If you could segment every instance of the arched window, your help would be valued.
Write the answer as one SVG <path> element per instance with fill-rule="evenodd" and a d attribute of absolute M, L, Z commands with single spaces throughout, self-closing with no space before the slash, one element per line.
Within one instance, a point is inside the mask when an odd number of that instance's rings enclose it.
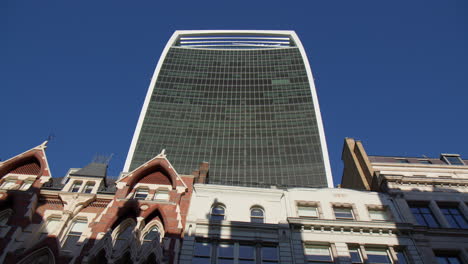
<path fill-rule="evenodd" d="M 212 207 L 211 211 L 211 215 L 210 219 L 213 220 L 218 221 L 225 220 L 225 208 L 223 205 L 219 204 L 216 204 Z"/>
<path fill-rule="evenodd" d="M 164 227 L 162 223 L 158 220 L 156 219 L 154 220 L 149 222 L 142 231 L 142 244 L 146 244 L 150 243 L 155 240 L 161 241 L 164 236 Z"/>
<path fill-rule="evenodd" d="M 77 244 L 80 239 L 82 235 L 88 227 L 88 224 L 86 219 L 78 219 L 73 222 L 71 227 L 65 239 L 66 239 L 63 245 L 63 249 L 74 252 L 76 248 Z"/>
<path fill-rule="evenodd" d="M 252 207 L 250 211 L 250 218 L 252 223 L 264 223 L 264 211 L 261 207 L 255 206 L 257 207 Z"/>
<path fill-rule="evenodd" d="M 82 181 L 74 181 L 71 188 L 70 187 L 70 192 L 79 192 L 80 189 L 82 184 Z"/>
<path fill-rule="evenodd" d="M 148 232 L 144 235 L 143 240 L 143 244 L 148 243 L 150 243 L 154 240 L 160 240 L 160 231 L 158 227 L 159 226 L 153 225 Z"/>
<path fill-rule="evenodd" d="M 9 219 L 12 213 L 12 210 L 11 209 L 7 209 L 0 212 L 0 229 L 1 227 L 2 226 L 6 226 Z"/>
<path fill-rule="evenodd" d="M 114 247 L 114 251 L 124 250 L 128 245 L 128 243 L 132 237 L 133 231 L 135 227 L 135 222 L 131 219 L 127 219 L 118 226 L 116 230 L 117 234 L 115 237 Z"/>

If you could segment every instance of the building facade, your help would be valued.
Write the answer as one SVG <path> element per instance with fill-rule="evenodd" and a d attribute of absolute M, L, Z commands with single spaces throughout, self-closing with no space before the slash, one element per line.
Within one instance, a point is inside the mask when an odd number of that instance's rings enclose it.
<path fill-rule="evenodd" d="M 0 263 L 35 263 L 39 264 L 66 263 L 177 263 L 192 191 L 193 175 L 179 175 L 162 153 L 130 172 L 124 173 L 118 178 L 107 178 L 107 164 L 94 162 L 80 169 L 71 169 L 65 177 L 52 178 L 45 153 L 45 143 L 10 159 L 0 163 Z"/>
<path fill-rule="evenodd" d="M 410 236 L 411 227 L 395 206 L 390 196 L 382 193 L 335 188 L 314 188 L 264 189 L 248 187 L 238 187 L 204 184 L 195 184 L 180 258 L 180 264 L 247 263 L 402 263 L 422 263 L 421 255 Z"/>
<path fill-rule="evenodd" d="M 411 236 L 422 254 L 424 263 L 468 263 L 468 205 L 468 160 L 464 160 L 458 154 L 443 154 L 438 158 L 400 156 L 396 157 L 367 155 L 362 143 L 351 138 L 347 138 L 344 145 L 342 158 L 344 162 L 344 170 L 342 182 L 342 187 L 363 190 L 372 190 L 387 194 L 392 198 L 396 206 L 403 216 L 405 221 L 412 224 Z"/>
<path fill-rule="evenodd" d="M 220 31 L 208 30 L 204 31 L 176 31 L 167 44 L 158 63 L 146 96 L 127 158 L 124 171 L 133 170 L 166 148 L 175 166 L 184 174 L 189 174 L 203 161 L 210 163 L 210 183 L 258 187 L 283 186 L 318 187 L 333 187 L 327 149 L 319 107 L 311 70 L 303 46 L 294 31 L 258 31 L 234 30 Z"/>

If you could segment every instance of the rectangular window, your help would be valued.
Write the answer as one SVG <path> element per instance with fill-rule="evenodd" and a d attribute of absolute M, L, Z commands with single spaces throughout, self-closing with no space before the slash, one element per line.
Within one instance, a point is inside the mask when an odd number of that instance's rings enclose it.
<path fill-rule="evenodd" d="M 210 264 L 211 262 L 211 245 L 210 243 L 202 242 L 196 242 L 195 244 L 194 251 L 194 255 L 192 263 L 195 264 Z"/>
<path fill-rule="evenodd" d="M 277 247 L 267 246 L 262 246 L 261 251 L 261 256 L 262 264 L 273 263 L 278 263 L 278 251 Z"/>
<path fill-rule="evenodd" d="M 87 229 L 88 225 L 86 221 L 80 220 L 73 222 L 73 224 L 70 230 L 67 235 L 66 240 L 63 246 L 63 250 L 73 251 L 75 250 L 78 242 L 83 232 Z"/>
<path fill-rule="evenodd" d="M 405 252 L 404 248 L 395 248 L 395 252 L 397 256 L 398 260 L 398 264 L 405 264 L 410 263 L 407 258 L 407 256 Z"/>
<path fill-rule="evenodd" d="M 253 245 L 241 245 L 243 244 L 239 245 L 239 264 L 255 264 L 256 254 L 256 247 Z"/>
<path fill-rule="evenodd" d="M 217 263 L 220 264 L 233 264 L 234 262 L 234 245 L 232 244 L 224 243 L 220 243 L 218 246 L 218 259 Z"/>
<path fill-rule="evenodd" d="M 440 206 L 440 209 L 444 215 L 451 228 L 457 228 L 466 229 L 468 228 L 468 224 L 466 219 L 457 206 Z"/>
<path fill-rule="evenodd" d="M 352 208 L 338 207 L 334 207 L 334 212 L 336 220 L 337 219 L 354 219 L 353 212 L 352 213 Z"/>
<path fill-rule="evenodd" d="M 86 193 L 91 193 L 94 187 L 95 183 L 93 182 L 88 182 L 85 187 L 83 192 Z"/>
<path fill-rule="evenodd" d="M 298 213 L 299 217 L 309 217 L 318 218 L 319 216 L 318 211 L 316 206 L 309 206 L 301 205 L 297 207 L 298 209 Z"/>
<path fill-rule="evenodd" d="M 463 161 L 460 157 L 459 155 L 454 155 L 442 154 L 442 156 L 446 163 L 450 165 L 465 165 Z"/>
<path fill-rule="evenodd" d="M 82 184 L 82 182 L 80 181 L 75 181 L 72 185 L 71 190 L 70 188 L 70 192 L 77 192 L 79 191 Z"/>
<path fill-rule="evenodd" d="M 165 201 L 169 200 L 169 191 L 167 190 L 158 190 L 155 195 L 154 198 L 154 200 L 165 200 Z"/>
<path fill-rule="evenodd" d="M 366 248 L 367 260 L 366 264 L 367 263 L 382 264 L 391 264 L 392 262 L 389 256 L 388 251 L 387 249 L 381 248 Z"/>
<path fill-rule="evenodd" d="M 386 221 L 390 220 L 389 214 L 388 214 L 387 210 L 383 209 L 369 209 L 369 213 L 371 220 L 378 221 Z"/>
<path fill-rule="evenodd" d="M 60 218 L 61 217 L 52 217 L 48 219 L 46 224 L 42 230 L 41 229 L 41 233 L 39 237 L 39 241 L 48 236 L 54 233 L 54 231 L 56 231 L 60 224 L 61 223 Z"/>
<path fill-rule="evenodd" d="M 361 254 L 359 246 L 349 246 L 349 251 L 351 259 L 351 263 L 363 263 L 363 261 L 362 254 Z"/>
<path fill-rule="evenodd" d="M 399 163 L 408 163 L 410 162 L 406 159 L 394 159 Z"/>
<path fill-rule="evenodd" d="M 331 252 L 330 247 L 325 245 L 306 245 L 305 248 L 305 256 L 307 261 L 313 263 L 324 263 L 333 262 L 333 260 Z"/>
<path fill-rule="evenodd" d="M 148 189 L 140 188 L 138 188 L 135 192 L 134 198 L 140 200 L 145 200 L 147 198 L 148 194 Z"/>
<path fill-rule="evenodd" d="M 31 181 L 26 181 L 22 184 L 21 189 L 22 190 L 27 190 L 31 187 L 33 182 Z"/>
<path fill-rule="evenodd" d="M 455 253 L 450 254 L 444 253 L 435 253 L 437 261 L 437 263 L 442 264 L 462 264 L 462 262 L 460 258 L 459 259 L 458 254 L 453 254 Z"/>
<path fill-rule="evenodd" d="M 424 205 L 410 205 L 411 212 L 412 212 L 416 219 L 419 225 L 427 226 L 428 227 L 438 228 L 440 226 L 429 207 Z"/>
<path fill-rule="evenodd" d="M 4 182 L 2 188 L 5 189 L 12 189 L 16 184 L 16 180 L 8 180 Z"/>
<path fill-rule="evenodd" d="M 433 163 L 429 160 L 418 160 L 419 163 L 424 164 L 431 164 Z"/>

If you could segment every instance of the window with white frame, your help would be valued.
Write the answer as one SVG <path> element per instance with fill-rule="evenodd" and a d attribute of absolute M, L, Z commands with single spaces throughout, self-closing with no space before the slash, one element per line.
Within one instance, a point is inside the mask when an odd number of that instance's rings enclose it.
<path fill-rule="evenodd" d="M 80 189 L 82 184 L 82 181 L 74 181 L 70 189 L 70 192 L 79 192 Z"/>
<path fill-rule="evenodd" d="M 141 200 L 145 200 L 147 197 L 149 193 L 148 189 L 146 188 L 138 188 L 135 190 L 134 197 L 136 199 Z"/>
<path fill-rule="evenodd" d="M 266 222 L 264 220 L 265 217 L 263 208 L 262 208 L 258 206 L 254 206 L 256 207 L 252 207 L 250 211 L 250 218 L 252 223 L 262 223 Z"/>
<path fill-rule="evenodd" d="M 13 180 L 9 179 L 11 180 L 7 180 L 2 184 L 1 188 L 4 189 L 11 189 L 15 187 L 16 185 L 16 180 Z"/>
<path fill-rule="evenodd" d="M 333 262 L 333 259 L 330 247 L 329 245 L 305 245 L 305 254 L 306 260 L 310 263 L 329 263 Z"/>
<path fill-rule="evenodd" d="M 392 262 L 391 258 L 390 257 L 389 251 L 387 248 L 373 247 L 365 247 L 365 249 L 367 257 L 367 262 L 365 263 L 380 264 L 391 264 Z"/>
<path fill-rule="evenodd" d="M 359 245 L 349 245 L 348 248 L 350 254 L 351 262 L 352 263 L 364 263 L 363 260 L 363 258 Z"/>
<path fill-rule="evenodd" d="M 297 206 L 298 212 L 298 216 L 301 217 L 305 217 L 318 218 L 319 216 L 318 210 L 317 206 L 307 205 L 299 205 Z"/>
<path fill-rule="evenodd" d="M 88 224 L 86 220 L 82 219 L 79 219 L 74 221 L 66 236 L 65 241 L 63 245 L 63 249 L 66 250 L 70 251 L 74 251 L 77 245 L 77 244 L 81 237 L 88 227 Z"/>
<path fill-rule="evenodd" d="M 253 264 L 260 263 L 264 264 L 271 263 L 279 263 L 279 254 L 278 247 L 273 245 L 267 245 L 244 242 L 228 241 L 197 241 L 194 246 L 192 264 L 210 264 L 214 259 L 216 264 L 228 264 L 232 263 L 247 264 Z"/>
<path fill-rule="evenodd" d="M 39 237 L 39 241 L 52 234 L 57 230 L 60 225 L 61 221 L 61 218 L 58 216 L 51 216 L 53 217 L 49 217 L 46 222 L 44 227 L 41 230 Z"/>
<path fill-rule="evenodd" d="M 95 182 L 87 182 L 83 191 L 85 193 L 92 193 L 93 189 L 95 185 Z"/>
<path fill-rule="evenodd" d="M 354 218 L 353 212 L 352 208 L 348 207 L 336 207 L 332 208 L 334 209 L 335 218 L 338 219 L 346 219 L 353 220 Z"/>
<path fill-rule="evenodd" d="M 160 240 L 161 238 L 160 231 L 157 225 L 153 225 L 144 236 L 143 239 L 143 244 L 147 244 L 150 243 L 155 240 Z"/>
<path fill-rule="evenodd" d="M 165 201 L 169 200 L 169 190 L 167 189 L 158 189 L 155 194 L 154 199 L 155 200 Z"/>
<path fill-rule="evenodd" d="M 461 159 L 460 155 L 456 154 L 442 154 L 443 159 L 447 164 L 452 165 L 465 165 L 464 161 Z"/>
<path fill-rule="evenodd" d="M 32 186 L 33 182 L 34 181 L 27 181 L 23 182 L 23 183 L 20 188 L 21 190 L 25 190 L 25 191 L 27 190 Z"/>
<path fill-rule="evenodd" d="M 221 220 L 225 220 L 225 208 L 223 205 L 219 204 L 215 204 L 212 208 L 211 211 L 210 220 L 221 221 Z"/>
<path fill-rule="evenodd" d="M 389 221 L 390 219 L 390 217 L 387 209 L 385 208 L 369 208 L 368 210 L 371 220 L 378 221 Z"/>

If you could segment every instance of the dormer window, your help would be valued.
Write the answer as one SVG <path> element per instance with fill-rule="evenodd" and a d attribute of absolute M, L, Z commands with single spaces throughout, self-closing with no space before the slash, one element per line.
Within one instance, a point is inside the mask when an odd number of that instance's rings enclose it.
<path fill-rule="evenodd" d="M 169 200 L 169 191 L 166 189 L 158 189 L 154 197 L 154 200 L 162 200 L 166 201 Z"/>
<path fill-rule="evenodd" d="M 16 180 L 7 180 L 2 184 L 1 188 L 4 189 L 12 189 L 16 184 Z"/>
<path fill-rule="evenodd" d="M 406 159 L 397 159 L 395 160 L 399 163 L 404 163 L 405 164 L 410 162 Z"/>
<path fill-rule="evenodd" d="M 28 190 L 31 186 L 33 182 L 31 181 L 26 181 L 22 184 L 21 189 L 22 190 Z"/>
<path fill-rule="evenodd" d="M 140 200 L 144 200 L 147 198 L 149 191 L 148 193 L 148 189 L 144 188 L 138 188 L 135 192 L 134 198 Z"/>
<path fill-rule="evenodd" d="M 80 188 L 81 188 L 82 182 L 80 181 L 75 181 L 72 185 L 72 186 L 70 190 L 70 192 L 79 192 Z"/>
<path fill-rule="evenodd" d="M 83 192 L 86 193 L 91 193 L 93 190 L 95 183 L 93 182 L 87 182 L 86 184 Z"/>
<path fill-rule="evenodd" d="M 450 165 L 465 165 L 465 164 L 458 154 L 442 154 L 442 157 L 445 162 Z"/>

